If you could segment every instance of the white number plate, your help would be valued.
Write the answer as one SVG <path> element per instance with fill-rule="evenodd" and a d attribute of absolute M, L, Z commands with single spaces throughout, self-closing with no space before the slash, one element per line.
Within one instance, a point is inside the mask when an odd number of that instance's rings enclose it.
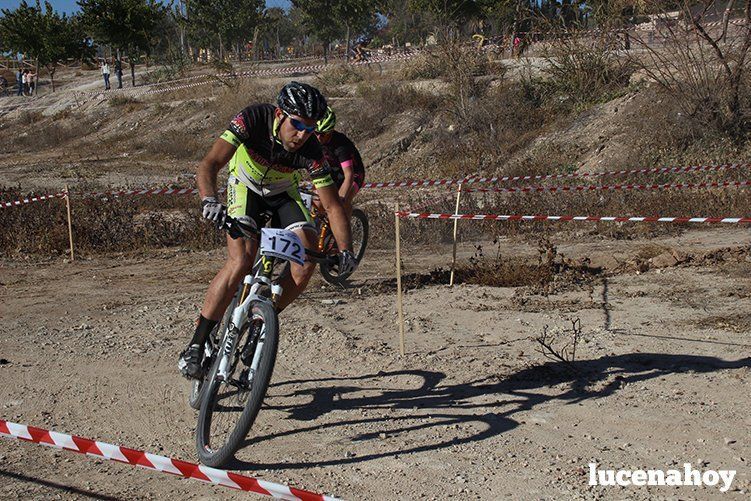
<path fill-rule="evenodd" d="M 313 195 L 305 193 L 300 193 L 301 198 L 304 204 L 309 211 L 312 210 L 313 200 Z"/>
<path fill-rule="evenodd" d="M 291 261 L 300 265 L 304 265 L 304 261 L 305 251 L 300 238 L 292 231 L 281 229 L 263 228 L 261 242 L 261 254 Z"/>

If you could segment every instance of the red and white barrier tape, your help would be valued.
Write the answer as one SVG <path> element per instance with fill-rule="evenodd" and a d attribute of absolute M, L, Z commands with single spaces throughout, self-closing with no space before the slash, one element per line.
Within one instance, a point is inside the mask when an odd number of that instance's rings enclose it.
<path fill-rule="evenodd" d="M 132 89 L 117 89 L 120 93 L 125 92 L 130 96 L 136 96 L 166 92 L 178 90 L 216 83 L 215 78 L 234 78 L 283 75 L 295 73 L 308 73 L 319 72 L 333 65 L 331 64 L 319 64 L 279 68 L 255 69 L 237 73 L 232 73 L 220 74 L 213 76 L 203 76 L 189 77 L 184 80 L 190 80 L 204 77 L 208 80 L 200 82 L 168 87 L 154 88 L 157 86 L 166 84 L 170 82 L 151 84 L 148 88 Z M 365 61 L 348 64 L 352 66 L 364 66 L 370 63 L 377 63 L 408 59 L 414 56 L 414 52 L 409 54 L 397 54 L 389 56 L 375 57 Z M 80 96 L 115 95 L 112 91 L 99 90 L 79 93 Z"/>
<path fill-rule="evenodd" d="M 659 222 L 682 223 L 751 223 L 751 217 L 727 217 L 723 218 L 703 217 L 671 217 L 649 216 L 620 217 L 610 216 L 566 216 L 544 215 L 502 215 L 423 213 L 405 212 L 401 211 L 395 213 L 398 217 L 414 219 L 481 220 L 520 221 L 579 221 L 602 222 Z"/>
<path fill-rule="evenodd" d="M 0 202 L 0 208 L 8 208 L 16 206 L 20 206 L 26 204 L 39 201 L 47 200 L 55 198 L 63 198 L 67 195 L 64 191 L 59 193 L 25 198 L 24 199 L 10 202 Z"/>
<path fill-rule="evenodd" d="M 480 188 L 471 188 L 463 189 L 464 192 L 499 192 L 503 193 L 556 192 L 577 192 L 600 191 L 637 190 L 660 190 L 683 189 L 700 189 L 724 187 L 738 187 L 751 186 L 751 181 L 723 181 L 721 182 L 681 183 L 665 184 L 655 184 L 651 185 L 643 184 L 610 185 L 570 186 L 550 186 L 506 187 Z"/>
<path fill-rule="evenodd" d="M 153 189 L 121 190 L 101 192 L 95 192 L 83 194 L 83 196 L 99 197 L 108 196 L 137 196 L 160 195 L 191 195 L 198 194 L 198 189 L 194 188 L 172 189 L 174 188 L 157 188 Z M 226 189 L 220 189 L 219 192 L 224 192 Z"/>
<path fill-rule="evenodd" d="M 286 500 L 321 501 L 337 501 L 335 498 L 218 469 L 174 459 L 124 447 L 20 424 L 10 422 L 0 419 L 0 435 L 101 458 L 200 481 L 244 491 L 252 492 Z"/>
<path fill-rule="evenodd" d="M 440 179 L 412 180 L 388 182 L 381 182 L 365 183 L 363 187 L 372 188 L 387 188 L 410 187 L 466 184 L 494 183 L 516 181 L 539 180 L 585 177 L 598 177 L 624 175 L 692 172 L 697 171 L 714 171 L 738 169 L 751 166 L 751 164 L 742 163 L 740 164 L 730 164 L 699 166 L 671 167 L 663 167 L 628 170 L 595 172 L 537 175 L 490 177 L 472 177 L 468 179 Z"/>

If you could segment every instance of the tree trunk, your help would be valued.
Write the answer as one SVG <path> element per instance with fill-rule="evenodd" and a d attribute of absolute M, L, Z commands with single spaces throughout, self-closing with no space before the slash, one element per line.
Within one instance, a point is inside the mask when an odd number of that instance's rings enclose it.
<path fill-rule="evenodd" d="M 258 56 L 258 43 L 259 29 L 257 25 L 254 30 L 253 37 L 253 60 L 256 61 L 259 59 Z"/>
<path fill-rule="evenodd" d="M 323 49 L 324 60 L 324 64 L 328 64 L 328 42 L 324 42 Z"/>
<path fill-rule="evenodd" d="M 349 63 L 350 59 L 350 26 L 348 21 L 346 24 L 346 38 L 345 55 L 345 59 L 346 63 Z"/>
<path fill-rule="evenodd" d="M 35 82 L 34 87 L 34 93 L 38 95 L 38 90 L 39 70 L 39 60 L 37 57 L 36 61 L 35 70 L 35 79 L 34 77 Z"/>
<path fill-rule="evenodd" d="M 132 57 L 129 57 L 129 63 L 131 72 L 132 86 L 134 87 L 136 86 L 135 75 L 135 65 L 134 61 Z"/>
<path fill-rule="evenodd" d="M 51 67 L 47 65 L 47 70 L 50 77 L 52 92 L 54 93 L 55 91 L 54 76 L 54 74 L 56 70 L 56 64 L 53 63 Z"/>
<path fill-rule="evenodd" d="M 221 34 L 218 35 L 219 41 L 219 58 L 221 62 L 224 62 L 224 49 L 223 42 Z"/>
<path fill-rule="evenodd" d="M 279 33 L 279 29 L 277 26 L 276 31 L 276 37 L 277 51 L 276 59 L 281 59 L 282 54 L 282 50 L 280 40 Z"/>

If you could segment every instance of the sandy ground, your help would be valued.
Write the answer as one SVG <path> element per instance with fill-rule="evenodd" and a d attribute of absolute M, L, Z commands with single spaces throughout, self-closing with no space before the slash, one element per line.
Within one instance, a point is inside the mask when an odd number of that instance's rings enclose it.
<path fill-rule="evenodd" d="M 625 498 L 646 499 L 747 499 L 751 488 L 749 418 L 751 374 L 751 286 L 746 229 L 699 229 L 658 241 L 559 243 L 559 250 L 570 257 L 589 256 L 594 263 L 626 262 L 647 246 L 659 245 L 699 256 L 720 248 L 736 249 L 719 260 L 599 276 L 584 286 L 561 284 L 548 296 L 529 288 L 428 285 L 406 293 L 407 355 L 399 356 L 391 251 L 371 250 L 349 289 L 332 289 L 317 278 L 304 296 L 281 316 L 282 338 L 273 381 L 261 413 L 233 469 L 256 477 L 352 499 L 563 499 Z M 207 283 L 221 264 L 223 250 L 202 253 L 169 250 L 138 256 L 110 256 L 66 264 L 59 261 L 31 265 L 12 261 L 0 262 L 0 313 L 5 327 L 0 335 L 0 415 L 8 420 L 62 431 L 192 461 L 196 459 L 193 433 L 197 415 L 185 402 L 188 384 L 176 371 L 176 357 L 190 332 Z M 16 441 L 0 440 L 0 498 L 7 499 L 222 499 L 240 496 L 233 491 Z M 738 470 L 730 491 L 722 495 L 717 487 L 589 487 L 587 473 L 590 461 L 604 468 L 673 468 L 689 461 L 697 468 Z M 583 336 L 572 364 L 546 359 L 534 340 L 547 324 L 554 332 L 580 318 Z M 408 249 L 405 271 L 423 273 L 447 262 L 448 250 Z M 505 252 L 534 255 L 534 248 L 503 240 Z M 322 302 L 334 297 L 342 301 L 333 307 Z M 554 340 L 568 341 L 568 335 L 560 332 Z"/>

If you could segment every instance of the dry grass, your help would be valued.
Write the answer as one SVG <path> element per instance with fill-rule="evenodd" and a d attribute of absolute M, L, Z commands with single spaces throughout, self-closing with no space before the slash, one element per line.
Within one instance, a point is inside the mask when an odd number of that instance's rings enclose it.
<path fill-rule="evenodd" d="M 204 223 L 197 211 L 194 198 L 158 197 L 87 198 L 77 197 L 74 192 L 72 199 L 73 236 L 77 251 L 82 254 L 114 252 L 128 252 L 173 246 L 202 249 L 220 245 L 224 240 L 220 233 Z M 54 199 L 0 211 L 0 226 L 5 229 L 0 234 L 0 254 L 10 257 L 29 256 L 52 256 L 64 254 L 68 247 L 67 221 L 65 203 L 60 199 Z M 26 195 L 15 188 L 2 188 L 3 199 L 13 200 Z"/>

